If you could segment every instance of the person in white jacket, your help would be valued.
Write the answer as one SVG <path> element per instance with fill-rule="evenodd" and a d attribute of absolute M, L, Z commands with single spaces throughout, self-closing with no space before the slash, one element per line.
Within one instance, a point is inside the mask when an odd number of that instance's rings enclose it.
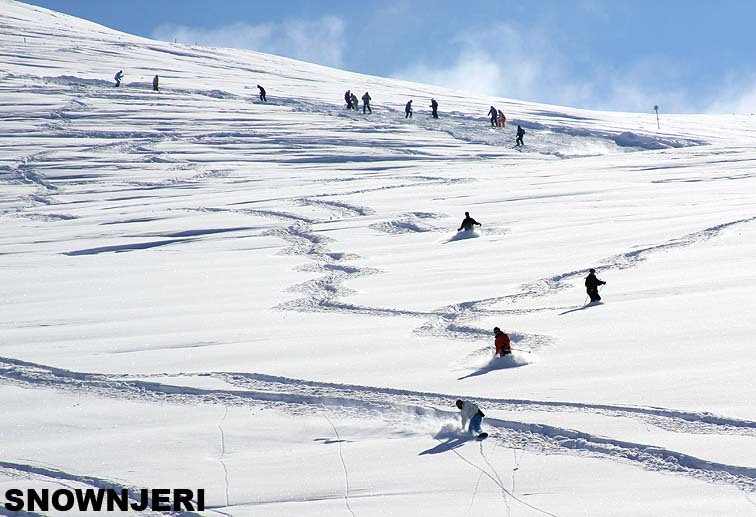
<path fill-rule="evenodd" d="M 455 406 L 461 410 L 462 425 L 463 429 L 466 427 L 469 419 L 469 425 L 468 430 L 470 433 L 477 434 L 481 433 L 481 425 L 482 419 L 485 415 L 475 403 L 469 401 L 457 400 Z"/>

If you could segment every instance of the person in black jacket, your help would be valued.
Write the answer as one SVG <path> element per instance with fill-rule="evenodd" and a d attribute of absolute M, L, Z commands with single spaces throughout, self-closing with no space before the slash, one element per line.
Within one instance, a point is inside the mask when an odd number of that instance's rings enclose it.
<path fill-rule="evenodd" d="M 262 86 L 258 84 L 257 87 L 259 91 L 259 99 L 263 102 L 267 102 L 266 91 Z"/>
<path fill-rule="evenodd" d="M 434 99 L 432 97 L 431 101 L 432 115 L 433 118 L 438 119 L 438 112 L 437 114 L 438 106 L 438 102 Z"/>
<path fill-rule="evenodd" d="M 344 95 L 344 99 L 346 103 L 346 109 L 353 109 L 351 97 L 351 91 L 347 90 Z"/>
<path fill-rule="evenodd" d="M 607 283 L 597 278 L 595 269 L 591 268 L 588 275 L 585 279 L 585 285 L 591 302 L 596 302 L 601 300 L 601 298 L 598 291 L 598 287 Z"/>
<path fill-rule="evenodd" d="M 469 212 L 465 212 L 465 217 L 462 222 L 458 230 L 459 231 L 465 230 L 466 231 L 471 231 L 474 225 L 480 226 L 481 224 L 475 220 L 471 216 L 470 218 Z"/>
<path fill-rule="evenodd" d="M 370 105 L 371 97 L 368 92 L 364 92 L 366 93 L 362 96 L 363 104 L 363 113 L 364 115 L 367 109 L 372 115 L 372 110 Z"/>
<path fill-rule="evenodd" d="M 524 133 L 525 135 L 525 131 L 519 124 L 518 127 L 516 135 L 516 147 L 523 145 L 524 147 L 523 139 Z"/>
<path fill-rule="evenodd" d="M 497 124 L 497 118 L 498 110 L 493 106 L 491 106 L 489 111 L 488 114 L 490 117 L 491 126 L 496 128 Z"/>
<path fill-rule="evenodd" d="M 406 103 L 405 108 L 405 118 L 412 118 L 412 100 L 410 100 Z"/>

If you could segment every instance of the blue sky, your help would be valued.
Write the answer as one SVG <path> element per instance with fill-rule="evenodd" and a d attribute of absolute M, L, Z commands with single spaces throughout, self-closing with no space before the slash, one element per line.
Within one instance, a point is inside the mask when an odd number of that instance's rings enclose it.
<path fill-rule="evenodd" d="M 756 39 L 753 35 L 756 18 L 756 2 L 749 0 L 721 0 L 717 3 L 673 0 L 532 0 L 527 2 L 398 0 L 347 2 L 324 1 L 200 0 L 34 0 L 27 2 L 90 20 L 131 34 L 179 42 L 245 48 L 287 56 L 354 71 L 448 86 L 467 91 L 577 107 L 631 111 L 650 111 L 656 103 L 663 112 L 701 112 L 756 113 Z"/>

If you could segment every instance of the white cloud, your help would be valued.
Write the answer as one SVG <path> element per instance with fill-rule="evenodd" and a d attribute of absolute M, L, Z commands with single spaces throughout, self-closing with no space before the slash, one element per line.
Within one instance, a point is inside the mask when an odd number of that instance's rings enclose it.
<path fill-rule="evenodd" d="M 571 64 L 576 61 L 562 51 L 549 32 L 538 30 L 521 30 L 511 25 L 502 24 L 494 31 L 472 31 L 461 34 L 451 43 L 459 49 L 449 65 L 436 67 L 425 63 L 414 64 L 393 74 L 397 78 L 440 85 L 468 92 L 562 105 L 598 109 L 650 112 L 656 103 L 667 112 L 694 110 L 693 104 L 684 92 L 659 87 L 659 78 L 672 78 L 676 72 L 675 67 L 657 58 L 642 59 L 621 71 L 611 67 L 594 67 L 585 72 L 576 72 Z"/>
<path fill-rule="evenodd" d="M 707 109 L 708 113 L 723 113 L 746 114 L 752 114 L 756 113 L 756 75 L 745 77 L 732 75 L 724 79 L 724 84 L 717 96 Z"/>
<path fill-rule="evenodd" d="M 180 43 L 219 47 L 242 48 L 279 55 L 335 67 L 342 67 L 342 57 L 345 46 L 344 35 L 345 23 L 341 18 L 334 16 L 324 16 L 313 20 L 286 20 L 280 23 L 268 23 L 257 25 L 251 25 L 240 22 L 225 26 L 209 29 L 168 24 L 157 27 L 153 32 L 153 38 L 165 41 L 176 41 Z"/>

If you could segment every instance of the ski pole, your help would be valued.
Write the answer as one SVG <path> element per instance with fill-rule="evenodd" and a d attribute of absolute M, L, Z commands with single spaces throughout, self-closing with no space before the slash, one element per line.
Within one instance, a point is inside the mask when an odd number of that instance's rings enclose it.
<path fill-rule="evenodd" d="M 516 348 L 510 348 L 510 350 L 519 351 L 528 352 L 526 353 L 531 353 L 531 350 L 528 350 Z"/>

